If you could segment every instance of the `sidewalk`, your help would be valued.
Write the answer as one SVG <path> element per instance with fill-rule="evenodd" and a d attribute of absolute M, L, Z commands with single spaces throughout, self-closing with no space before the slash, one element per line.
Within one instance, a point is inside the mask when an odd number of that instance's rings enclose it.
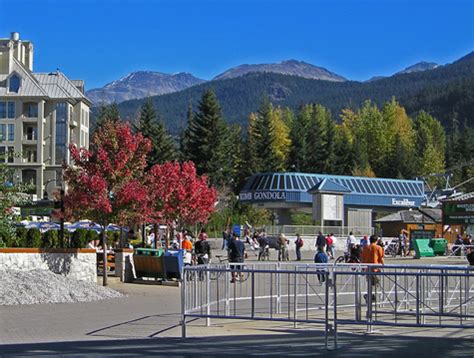
<path fill-rule="evenodd" d="M 365 335 L 363 326 L 357 328 L 350 334 L 342 332 L 339 336 L 340 349 L 329 354 L 324 349 L 324 339 L 321 327 L 300 325 L 298 329 L 293 329 L 293 324 L 257 321 L 213 320 L 211 327 L 204 327 L 205 320 L 196 320 L 188 323 L 188 339 L 181 340 L 180 315 L 180 289 L 176 287 L 132 284 L 123 284 L 111 278 L 110 287 L 124 293 L 126 297 L 101 302 L 69 304 L 18 306 L 0 306 L 0 356 L 30 356 L 34 355 L 55 356 L 61 355 L 88 356 L 150 355 L 187 356 L 206 355 L 210 356 L 281 355 L 297 356 L 318 355 L 349 357 L 369 357 L 378 354 L 388 357 L 412 356 L 425 357 L 474 356 L 474 349 L 471 344 L 474 330 L 392 329 L 384 327 L 376 335 Z M 434 264 L 440 262 L 434 258 L 417 260 L 401 258 L 393 261 L 399 263 Z"/>

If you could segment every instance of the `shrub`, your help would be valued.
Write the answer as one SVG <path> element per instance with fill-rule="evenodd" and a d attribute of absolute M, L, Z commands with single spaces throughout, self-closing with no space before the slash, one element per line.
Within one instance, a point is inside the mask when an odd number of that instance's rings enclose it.
<path fill-rule="evenodd" d="M 93 240 L 95 240 L 99 239 L 99 234 L 94 230 L 88 230 L 87 235 L 87 243 Z"/>
<path fill-rule="evenodd" d="M 86 248 L 88 242 L 87 238 L 88 232 L 90 230 L 84 229 L 76 229 L 72 234 L 71 241 L 71 245 L 69 245 L 73 248 Z"/>
<path fill-rule="evenodd" d="M 33 228 L 28 230 L 26 237 L 26 247 L 33 248 L 38 248 L 42 246 L 42 244 L 41 233 L 39 229 Z"/>
<path fill-rule="evenodd" d="M 59 243 L 59 235 L 57 230 L 50 230 L 46 232 L 45 232 L 43 236 L 43 247 L 46 248 L 57 248 L 60 246 Z"/>
<path fill-rule="evenodd" d="M 28 243 L 27 242 L 27 237 L 28 229 L 27 229 L 23 227 L 20 227 L 16 228 L 16 237 L 12 238 L 10 247 L 27 247 Z"/>
<path fill-rule="evenodd" d="M 114 246 L 114 242 L 116 241 L 120 242 L 120 232 L 106 231 L 107 245 L 110 248 Z"/>

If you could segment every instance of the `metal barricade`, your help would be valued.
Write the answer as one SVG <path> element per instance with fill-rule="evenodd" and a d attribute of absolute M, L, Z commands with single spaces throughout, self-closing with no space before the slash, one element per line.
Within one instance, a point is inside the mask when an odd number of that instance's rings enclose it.
<path fill-rule="evenodd" d="M 188 318 L 205 318 L 208 326 L 211 319 L 234 319 L 280 321 L 292 323 L 296 327 L 301 323 L 320 325 L 324 327 L 325 343 L 327 349 L 331 336 L 336 349 L 338 344 L 337 330 L 341 325 L 348 329 L 363 325 L 367 327 L 367 332 L 372 332 L 374 327 L 388 326 L 409 327 L 474 328 L 474 290 L 472 276 L 474 269 L 466 266 L 409 265 L 325 264 L 312 264 L 269 262 L 254 262 L 242 264 L 222 264 L 185 267 L 182 289 L 182 336 L 186 337 L 186 323 Z"/>

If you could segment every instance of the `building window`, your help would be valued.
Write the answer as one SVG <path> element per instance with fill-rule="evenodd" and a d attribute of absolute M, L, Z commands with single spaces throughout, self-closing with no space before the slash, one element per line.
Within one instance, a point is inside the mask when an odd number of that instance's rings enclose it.
<path fill-rule="evenodd" d="M 66 160 L 67 150 L 67 130 L 68 112 L 68 107 L 66 103 L 56 103 L 56 136 L 55 159 L 55 164 L 62 164 Z"/>
<path fill-rule="evenodd" d="M 9 92 L 13 92 L 18 93 L 21 84 L 21 80 L 19 76 L 15 74 L 9 78 Z"/>
<path fill-rule="evenodd" d="M 6 139 L 6 124 L 0 124 L 0 141 L 5 141 Z"/>
<path fill-rule="evenodd" d="M 13 163 L 14 161 L 14 148 L 15 147 L 11 146 L 9 147 L 8 148 L 8 163 Z"/>
<path fill-rule="evenodd" d="M 8 141 L 14 141 L 15 133 L 14 135 L 15 125 L 13 124 L 8 124 Z"/>
<path fill-rule="evenodd" d="M 24 115 L 28 118 L 37 118 L 38 116 L 38 103 L 25 103 L 25 108 Z"/>
<path fill-rule="evenodd" d="M 7 107 L 8 111 L 8 118 L 10 119 L 14 119 L 16 116 L 15 106 L 15 102 L 6 102 L 8 103 Z"/>
<path fill-rule="evenodd" d="M 36 170 L 30 169 L 24 169 L 26 170 L 22 170 L 22 181 L 23 183 L 36 185 Z"/>
<path fill-rule="evenodd" d="M 6 162 L 6 148 L 4 147 L 0 147 L 0 162 Z"/>

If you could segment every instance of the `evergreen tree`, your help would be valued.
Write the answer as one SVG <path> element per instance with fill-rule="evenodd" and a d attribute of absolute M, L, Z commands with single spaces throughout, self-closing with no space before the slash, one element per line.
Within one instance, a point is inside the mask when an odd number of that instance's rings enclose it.
<path fill-rule="evenodd" d="M 226 174 L 231 170 L 226 164 L 228 154 L 226 150 L 228 144 L 225 142 L 229 140 L 228 129 L 223 119 L 221 109 L 216 96 L 212 90 L 207 90 L 203 95 L 198 105 L 198 110 L 191 118 L 185 131 L 183 141 L 183 154 L 185 159 L 194 161 L 199 175 L 204 174 L 208 175 L 213 185 L 223 185 L 226 180 Z"/>
<path fill-rule="evenodd" d="M 354 151 L 350 133 L 347 127 L 343 124 L 336 126 L 335 130 L 334 145 L 334 167 L 332 173 L 340 175 L 351 175 L 354 169 L 355 165 Z"/>
<path fill-rule="evenodd" d="M 306 105 L 301 107 L 299 112 L 292 122 L 290 128 L 290 138 L 292 143 L 288 157 L 287 167 L 291 170 L 299 172 L 304 170 L 307 158 L 307 144 L 306 140 L 308 127 L 312 111 L 312 106 Z"/>
<path fill-rule="evenodd" d="M 151 151 L 148 153 L 147 158 L 148 167 L 176 159 L 176 149 L 171 137 L 167 133 L 162 120 L 158 118 L 158 116 L 153 106 L 152 102 L 149 100 L 142 105 L 138 122 L 134 130 L 141 132 L 143 136 L 151 140 L 152 146 Z"/>
<path fill-rule="evenodd" d="M 99 112 L 96 118 L 94 129 L 94 132 L 98 130 L 106 121 L 119 122 L 120 120 L 120 114 L 117 103 L 113 103 L 108 105 L 104 104 L 101 104 L 99 108 Z"/>
<path fill-rule="evenodd" d="M 320 173 L 326 173 L 326 161 L 329 155 L 328 130 L 327 123 L 329 122 L 331 115 L 329 111 L 324 107 L 320 105 L 314 105 L 312 111 L 306 135 L 306 143 L 307 147 L 306 164 L 304 168 L 305 172 Z"/>

